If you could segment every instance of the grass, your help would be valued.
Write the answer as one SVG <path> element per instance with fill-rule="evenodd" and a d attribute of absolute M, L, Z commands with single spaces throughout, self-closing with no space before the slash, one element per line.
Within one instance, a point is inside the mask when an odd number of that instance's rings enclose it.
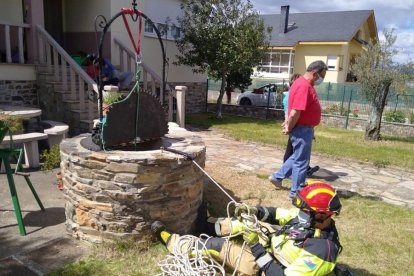
<path fill-rule="evenodd" d="M 378 167 L 393 166 L 414 169 L 414 137 L 405 138 L 403 137 L 383 135 L 382 141 L 369 141 L 364 139 L 364 132 L 321 126 L 315 127 L 315 140 L 312 147 L 312 152 L 335 157 L 349 158 L 365 162 L 370 162 Z M 223 130 L 227 135 L 236 140 L 244 140 L 273 145 L 284 148 L 287 142 L 287 136 L 281 133 L 281 121 L 269 120 L 265 120 L 227 115 L 221 120 L 216 119 L 214 113 L 197 113 L 193 114 L 187 114 L 186 121 L 187 124 L 208 128 L 212 127 Z"/>
<path fill-rule="evenodd" d="M 134 275 L 141 276 L 154 275 L 161 272 L 157 265 L 158 261 L 162 259 L 168 252 L 162 244 L 154 244 L 150 242 L 139 243 L 128 240 L 119 240 L 112 243 L 107 242 L 95 246 L 89 255 L 75 262 L 68 264 L 62 268 L 50 274 L 52 276 L 57 276 L 61 275 L 70 276 L 109 275 L 119 276 Z"/>
<path fill-rule="evenodd" d="M 341 214 L 335 218 L 343 249 L 338 259 L 338 263 L 350 267 L 356 275 L 413 275 L 414 267 L 414 210 L 392 205 L 376 200 L 355 196 L 350 198 L 341 198 L 343 208 Z M 98 246 L 87 256 L 51 274 L 54 275 L 154 275 L 160 272 L 157 263 L 168 253 L 163 245 L 148 242 L 138 243 L 130 241 L 117 241 L 112 244 L 103 244 Z M 316 131 L 316 141 L 314 149 L 318 153 L 370 161 L 378 167 L 392 165 L 413 168 L 413 139 L 394 137 L 385 137 L 384 141 L 376 142 L 363 141 L 363 133 L 323 127 L 318 127 Z M 229 168 L 210 164 L 205 168 L 209 173 L 235 200 L 252 205 L 273 206 L 291 208 L 291 203 L 287 198 L 288 190 L 275 190 L 273 186 L 267 179 L 267 175 L 250 172 L 242 172 Z M 285 147 L 287 137 L 280 133 L 279 122 L 237 117 L 226 115 L 224 120 L 220 121 L 215 120 L 212 114 L 193 114 L 187 117 L 187 123 L 223 129 L 230 137 Z M 210 182 L 205 186 L 204 197 L 209 203 L 209 211 L 214 216 L 226 216 L 227 196 Z"/>

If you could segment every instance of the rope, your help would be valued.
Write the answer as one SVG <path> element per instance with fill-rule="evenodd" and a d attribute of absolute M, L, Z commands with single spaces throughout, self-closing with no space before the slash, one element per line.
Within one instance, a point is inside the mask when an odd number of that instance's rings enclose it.
<path fill-rule="evenodd" d="M 219 183 L 216 182 L 204 169 L 194 160 L 191 161 L 207 176 L 221 191 L 232 201 L 230 202 L 238 202 L 230 196 Z"/>
<path fill-rule="evenodd" d="M 140 86 L 138 85 L 140 80 L 141 72 L 139 68 L 139 65 L 140 63 L 136 57 L 136 74 L 135 76 L 136 84 L 134 87 L 135 89 L 131 91 L 136 91 L 137 95 L 136 105 L 135 128 L 135 133 L 134 146 L 135 152 L 137 149 L 137 145 L 138 129 L 140 102 Z"/>
<path fill-rule="evenodd" d="M 222 264 L 220 264 L 211 256 L 206 244 L 211 237 L 205 234 L 201 234 L 199 238 L 191 235 L 185 235 L 178 238 L 173 247 L 172 252 L 157 264 L 163 272 L 157 276 L 193 276 L 206 275 L 210 276 L 221 275 L 226 276 L 225 267 L 226 261 L 229 253 L 230 239 L 243 234 L 245 232 L 243 231 L 236 234 L 226 236 L 221 238 L 225 239 L 225 255 Z M 242 216 L 245 221 L 246 228 L 251 231 L 259 231 L 259 226 L 258 221 L 255 215 L 249 213 Z M 232 275 L 236 275 L 240 266 L 241 258 L 247 244 L 247 242 L 243 242 L 240 253 L 237 257 L 235 268 Z M 237 205 L 236 201 L 232 201 L 227 204 L 227 217 L 230 218 L 230 206 L 233 204 Z"/>
<path fill-rule="evenodd" d="M 185 235 L 180 237 L 175 244 L 173 250 L 173 255 L 168 255 L 165 259 L 160 261 L 158 264 L 162 271 L 160 275 L 183 276 L 216 275 L 221 275 L 225 276 L 225 269 L 210 256 L 203 256 L 201 251 L 208 252 L 206 245 L 206 243 L 210 237 L 207 237 L 205 241 L 197 237 L 189 235 Z M 192 257 L 188 257 L 193 254 L 195 255 Z"/>

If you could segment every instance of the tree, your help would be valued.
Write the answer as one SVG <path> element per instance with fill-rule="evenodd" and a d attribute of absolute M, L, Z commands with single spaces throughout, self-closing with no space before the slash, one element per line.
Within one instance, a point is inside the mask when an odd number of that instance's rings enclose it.
<path fill-rule="evenodd" d="M 228 74 L 226 80 L 226 85 L 225 89 L 227 96 L 227 103 L 231 103 L 231 92 L 233 92 L 235 88 L 237 88 L 243 91 L 246 89 L 252 84 L 251 75 L 253 73 L 253 69 L 252 67 L 249 67 L 245 68 L 239 68 L 238 71 L 233 71 Z"/>
<path fill-rule="evenodd" d="M 394 30 L 390 30 L 384 29 L 383 33 L 385 40 L 381 42 L 372 42 L 368 43 L 366 51 L 364 51 L 357 57 L 351 70 L 356 77 L 357 81 L 360 85 L 361 91 L 371 103 L 371 109 L 367 123 L 365 134 L 365 139 L 370 140 L 381 140 L 380 132 L 382 116 L 388 95 L 391 87 L 403 95 L 405 87 L 405 83 L 409 76 L 406 69 L 407 65 L 402 65 L 394 63 L 392 59 L 398 52 L 393 46 L 396 40 L 396 35 L 394 35 Z"/>
<path fill-rule="evenodd" d="M 217 118 L 221 118 L 222 101 L 225 90 L 227 80 L 230 74 L 253 67 L 259 64 L 269 45 L 268 41 L 271 29 L 265 27 L 263 20 L 260 19 L 249 0 L 186 0 L 180 5 L 184 15 L 178 18 L 178 23 L 183 33 L 183 37 L 177 41 L 177 45 L 179 52 L 177 64 L 181 64 L 192 66 L 194 72 L 208 72 L 209 76 L 215 80 L 221 80 L 221 84 L 220 93 L 217 102 Z"/>

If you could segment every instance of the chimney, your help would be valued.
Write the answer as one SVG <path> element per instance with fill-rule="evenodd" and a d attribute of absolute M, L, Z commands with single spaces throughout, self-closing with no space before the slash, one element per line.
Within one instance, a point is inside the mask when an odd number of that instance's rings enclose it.
<path fill-rule="evenodd" d="M 287 6 L 281 6 L 280 24 L 279 25 L 279 33 L 282 34 L 287 32 L 288 25 L 289 13 L 289 5 L 285 5 Z"/>

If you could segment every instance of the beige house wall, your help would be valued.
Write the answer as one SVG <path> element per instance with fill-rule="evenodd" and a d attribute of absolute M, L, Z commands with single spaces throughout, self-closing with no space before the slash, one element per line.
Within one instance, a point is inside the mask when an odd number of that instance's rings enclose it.
<path fill-rule="evenodd" d="M 63 32 L 95 32 L 94 25 L 96 15 L 104 15 L 107 19 L 110 18 L 110 0 L 90 0 L 86 1 L 82 0 L 64 0 L 63 5 Z M 119 2 L 117 1 L 111 1 L 114 2 Z"/>
<path fill-rule="evenodd" d="M 8 64 L 3 63 L 0 67 L 0 80 L 25 80 L 27 81 L 36 80 L 36 75 L 35 66 L 33 65 Z"/>
<path fill-rule="evenodd" d="M 2 0 L 0 0 L 0 22 L 12 24 L 22 24 L 23 22 L 22 1 Z"/>
<path fill-rule="evenodd" d="M 352 40 L 349 44 L 349 51 L 350 59 L 352 59 L 352 57 L 358 55 L 362 50 L 362 45 L 358 42 L 354 40 Z"/>
<path fill-rule="evenodd" d="M 347 65 L 349 61 L 348 54 L 348 43 L 341 43 L 330 45 L 325 44 L 299 44 L 295 49 L 295 64 L 294 73 L 303 74 L 306 70 L 309 64 L 317 60 L 323 60 L 326 64 L 328 60 L 328 56 L 337 56 L 337 66 L 336 70 L 328 70 L 325 77 L 325 82 L 331 82 L 336 83 L 345 82 L 346 78 L 347 69 Z M 342 65 L 340 68 L 340 63 Z"/>
<path fill-rule="evenodd" d="M 368 42 L 370 39 L 368 23 L 366 22 L 361 26 L 360 31 L 361 29 L 361 39 L 363 39 L 363 40 Z"/>

